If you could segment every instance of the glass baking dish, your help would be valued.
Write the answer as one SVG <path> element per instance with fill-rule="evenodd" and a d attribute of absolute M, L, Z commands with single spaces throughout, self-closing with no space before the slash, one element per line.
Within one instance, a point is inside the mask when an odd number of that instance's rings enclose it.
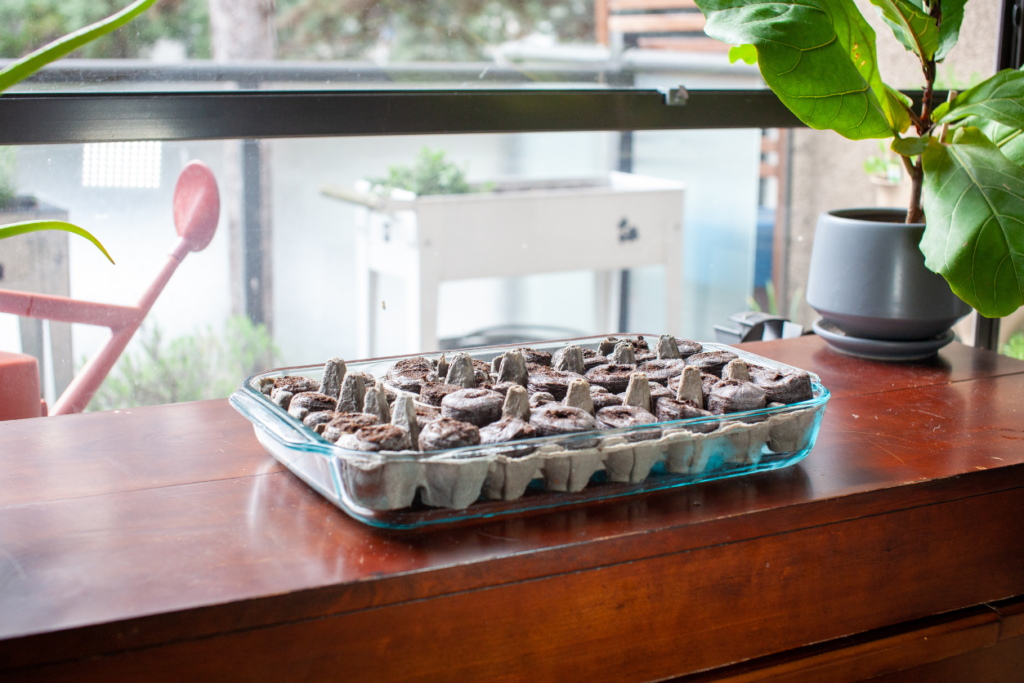
<path fill-rule="evenodd" d="M 811 372 L 812 399 L 784 406 L 653 424 L 427 452 L 369 452 L 344 449 L 327 441 L 259 392 L 259 380 L 290 375 L 320 380 L 323 365 L 279 369 L 251 375 L 230 398 L 231 404 L 252 423 L 258 440 L 275 459 L 352 517 L 369 525 L 394 529 L 412 529 L 573 505 L 787 467 L 801 461 L 813 447 L 830 393 Z M 577 339 L 465 349 L 474 359 L 488 362 L 508 350 L 524 347 L 553 352 L 570 343 L 596 350 L 604 336 Z M 349 371 L 366 372 L 380 379 L 403 356 L 346 363 Z M 787 371 L 796 368 L 725 345 L 706 343 L 703 350 L 729 350 L 748 362 Z M 433 361 L 441 353 L 420 355 Z M 636 335 L 619 335 L 619 339 L 636 339 Z"/>

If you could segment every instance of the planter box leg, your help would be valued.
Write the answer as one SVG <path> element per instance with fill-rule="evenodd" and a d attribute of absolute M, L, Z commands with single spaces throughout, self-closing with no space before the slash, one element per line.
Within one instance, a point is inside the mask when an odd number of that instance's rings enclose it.
<path fill-rule="evenodd" d="M 410 353 L 421 352 L 430 352 L 438 350 L 437 325 L 439 280 L 436 273 L 421 261 L 419 275 L 410 277 L 406 281 L 406 304 L 409 310 L 407 333 L 409 338 L 407 346 Z"/>

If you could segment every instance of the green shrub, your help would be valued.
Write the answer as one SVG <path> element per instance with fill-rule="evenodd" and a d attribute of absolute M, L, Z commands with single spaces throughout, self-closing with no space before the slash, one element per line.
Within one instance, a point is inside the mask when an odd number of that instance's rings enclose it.
<path fill-rule="evenodd" d="M 264 325 L 254 325 L 247 317 L 237 316 L 228 319 L 223 336 L 219 337 L 209 328 L 205 331 L 167 341 L 157 325 L 144 327 L 140 332 L 141 349 L 135 353 L 123 355 L 91 401 L 87 410 L 107 410 L 228 397 L 251 374 L 274 367 L 278 352 Z"/>
<path fill-rule="evenodd" d="M 15 198 L 16 184 L 16 147 L 0 147 L 0 210 L 13 202 Z"/>
<path fill-rule="evenodd" d="M 1007 343 L 1002 346 L 1001 353 L 1017 359 L 1024 360 L 1024 332 L 1017 332 L 1008 339 Z"/>
<path fill-rule="evenodd" d="M 383 194 L 392 189 L 401 189 L 413 192 L 419 196 L 468 193 L 472 191 L 466 179 L 463 169 L 453 162 L 446 160 L 444 150 L 434 151 L 424 146 L 413 165 L 391 165 L 387 178 L 367 179 L 374 187 L 375 192 Z"/>

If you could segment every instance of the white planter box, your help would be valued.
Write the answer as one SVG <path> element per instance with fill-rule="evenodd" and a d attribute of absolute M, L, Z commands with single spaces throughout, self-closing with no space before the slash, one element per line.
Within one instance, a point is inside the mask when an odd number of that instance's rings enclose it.
<path fill-rule="evenodd" d="M 494 192 L 416 197 L 410 193 L 393 192 L 392 197 L 360 212 L 357 246 L 357 286 L 359 357 L 372 357 L 377 275 L 384 274 L 404 280 L 408 312 L 406 348 L 424 351 L 436 350 L 438 343 L 436 335 L 438 286 L 442 281 L 489 277 L 511 277 L 542 273 L 587 270 L 609 273 L 626 268 L 659 264 L 666 265 L 666 319 L 669 332 L 678 332 L 681 288 L 683 185 L 677 182 L 625 173 L 610 173 L 604 177 L 581 180 L 498 182 Z M 329 195 L 358 200 L 352 193 L 328 190 Z"/>

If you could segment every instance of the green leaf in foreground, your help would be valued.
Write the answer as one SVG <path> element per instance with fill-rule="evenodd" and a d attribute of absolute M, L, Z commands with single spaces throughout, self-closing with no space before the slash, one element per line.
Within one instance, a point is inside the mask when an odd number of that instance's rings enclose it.
<path fill-rule="evenodd" d="M 959 128 L 976 127 L 991 141 L 998 147 L 1003 154 L 1013 163 L 1024 166 L 1024 130 L 1005 126 L 997 122 L 975 116 L 970 116 L 954 124 Z"/>
<path fill-rule="evenodd" d="M 964 14 L 964 6 L 968 0 L 941 0 L 941 22 L 939 28 L 938 47 L 934 56 L 935 61 L 942 61 L 957 43 Z"/>
<path fill-rule="evenodd" d="M 912 123 L 910 112 L 913 106 L 913 101 L 909 97 L 885 84 L 886 102 L 888 106 L 888 117 L 891 128 L 899 133 L 903 133 L 909 128 Z"/>
<path fill-rule="evenodd" d="M 154 4 L 156 0 L 137 0 L 133 4 L 107 18 L 66 35 L 19 59 L 0 71 L 0 93 L 30 76 L 48 63 L 55 61 L 94 40 L 126 24 Z"/>
<path fill-rule="evenodd" d="M 898 154 L 909 157 L 913 157 L 921 155 L 927 147 L 929 138 L 897 138 L 892 143 L 890 149 Z"/>
<path fill-rule="evenodd" d="M 33 232 L 48 230 L 59 230 L 79 235 L 93 243 L 108 259 L 113 264 L 113 260 L 100 242 L 89 232 L 75 225 L 61 221 L 31 221 L 6 225 L 0 228 L 0 239 L 3 239 Z"/>
<path fill-rule="evenodd" d="M 957 295 L 987 317 L 1004 317 L 1024 304 L 1024 169 L 1013 163 L 977 128 L 970 127 L 957 130 L 951 145 L 943 145 L 932 138 L 923 156 L 925 175 L 923 198 L 927 226 L 921 244 L 928 268 L 943 275 Z"/>
<path fill-rule="evenodd" d="M 756 48 L 759 68 L 767 84 L 799 119 L 812 128 L 833 130 L 850 139 L 883 138 L 892 136 L 885 88 L 878 73 L 873 31 L 850 0 L 804 0 L 801 4 L 763 0 L 695 0 L 707 18 L 705 32 L 711 37 L 730 44 L 752 44 Z"/>
<path fill-rule="evenodd" d="M 1008 127 L 993 121 L 986 121 L 983 126 L 978 126 L 982 131 L 1000 150 L 1009 160 L 1018 165 L 1024 166 L 1024 131 Z"/>
<path fill-rule="evenodd" d="M 752 65 L 757 64 L 757 52 L 755 46 L 748 44 L 731 46 L 728 53 L 729 60 L 731 64 L 741 60 L 747 64 Z"/>
<path fill-rule="evenodd" d="M 889 25 L 898 41 L 908 50 L 928 61 L 932 58 L 938 46 L 939 36 L 938 26 L 933 18 L 927 14 L 915 3 L 909 0 L 870 0 L 878 9 L 884 21 Z"/>
<path fill-rule="evenodd" d="M 951 103 L 944 103 L 935 109 L 933 119 L 940 123 L 951 123 L 970 116 L 976 116 L 1001 123 L 1006 126 L 1018 129 L 1024 129 L 1024 72 L 1008 69 L 999 72 L 990 78 L 958 95 Z"/>

